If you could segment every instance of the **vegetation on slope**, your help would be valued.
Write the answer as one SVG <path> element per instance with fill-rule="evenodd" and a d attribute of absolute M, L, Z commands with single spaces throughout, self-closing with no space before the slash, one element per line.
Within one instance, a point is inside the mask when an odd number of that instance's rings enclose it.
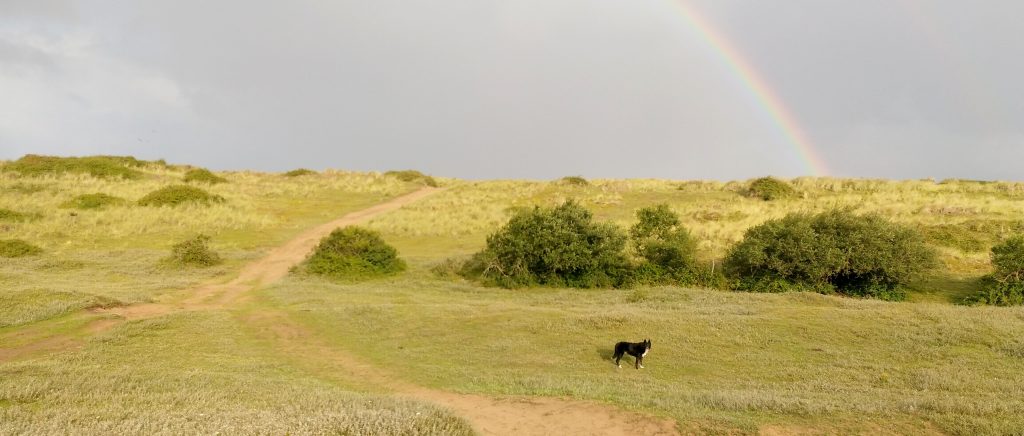
<path fill-rule="evenodd" d="M 15 172 L 23 176 L 36 177 L 68 173 L 77 174 L 87 174 L 95 177 L 115 179 L 139 179 L 143 174 L 136 168 L 142 168 L 148 165 L 155 164 L 162 165 L 162 162 L 152 162 L 144 161 L 128 156 L 103 156 L 65 157 L 34 155 L 30 154 L 9 163 L 2 168 L 6 171 Z"/>
<path fill-rule="evenodd" d="M 37 255 L 43 252 L 41 248 L 19 239 L 6 239 L 4 240 L 0 240 L 0 257 L 9 258 L 14 258 Z"/>
<path fill-rule="evenodd" d="M 188 203 L 206 205 L 225 201 L 223 197 L 209 193 L 201 189 L 195 187 L 184 185 L 170 185 L 149 193 L 138 201 L 139 206 L 176 206 Z"/>
<path fill-rule="evenodd" d="M 771 177 L 764 177 L 751 181 L 746 191 L 746 195 L 768 201 L 790 198 L 796 196 L 796 192 L 790 184 L 784 181 Z"/>
<path fill-rule="evenodd" d="M 60 206 L 63 208 L 71 208 L 83 210 L 91 210 L 102 209 L 109 206 L 116 206 L 128 203 L 122 198 L 102 193 L 93 193 L 91 194 L 83 194 L 75 197 L 65 202 Z"/>
<path fill-rule="evenodd" d="M 315 171 L 303 168 L 291 170 L 282 174 L 286 177 L 298 177 L 308 175 L 314 175 L 319 174 Z"/>
<path fill-rule="evenodd" d="M 390 171 L 384 172 L 385 176 L 391 176 L 405 182 L 413 182 L 420 183 L 426 186 L 435 187 L 440 186 L 434 178 L 416 170 L 401 170 L 399 171 Z"/>
<path fill-rule="evenodd" d="M 171 255 L 168 261 L 173 264 L 184 266 L 207 267 L 221 264 L 223 261 L 220 256 L 209 248 L 211 237 L 201 234 L 181 242 L 173 246 Z"/>
<path fill-rule="evenodd" d="M 725 267 L 738 289 L 763 292 L 779 292 L 795 288 L 827 293 L 836 292 L 853 296 L 865 296 L 893 300 L 905 299 L 905 287 L 911 278 L 935 264 L 935 255 L 916 230 L 893 223 L 878 215 L 857 215 L 845 210 L 834 210 L 814 215 L 795 213 L 751 228 L 737 245 L 733 247 L 726 258 Z"/>
<path fill-rule="evenodd" d="M 982 279 L 984 286 L 982 291 L 968 300 L 968 302 L 1004 306 L 1020 305 L 1024 304 L 1024 235 L 1016 235 L 991 248 L 991 260 L 995 271 Z"/>
<path fill-rule="evenodd" d="M 406 263 L 398 257 L 395 248 L 387 244 L 377 232 L 353 226 L 333 230 L 329 235 L 323 238 L 302 266 L 307 272 L 336 279 L 359 280 L 392 275 L 405 270 Z"/>
<path fill-rule="evenodd" d="M 225 183 L 228 181 L 226 178 L 219 176 L 204 168 L 198 168 L 187 171 L 183 177 L 183 181 L 189 183 L 193 182 L 197 183 L 214 184 Z"/>

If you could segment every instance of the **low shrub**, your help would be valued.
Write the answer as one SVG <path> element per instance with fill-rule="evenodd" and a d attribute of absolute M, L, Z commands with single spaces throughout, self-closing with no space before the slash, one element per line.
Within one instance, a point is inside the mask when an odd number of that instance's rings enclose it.
<path fill-rule="evenodd" d="M 483 279 L 487 282 L 510 288 L 537 285 L 564 286 L 581 288 L 602 287 L 620 287 L 628 283 L 631 267 L 624 253 L 626 237 L 615 225 L 594 222 L 589 211 L 572 200 L 553 208 L 536 207 L 528 211 L 522 211 L 513 216 L 507 224 L 487 238 L 486 248 L 475 255 L 464 266 L 461 272 L 464 276 Z"/>
<path fill-rule="evenodd" d="M 61 204 L 61 208 L 71 208 L 83 210 L 100 209 L 110 206 L 116 206 L 128 203 L 124 199 L 106 194 L 98 193 L 88 194 L 80 195 L 68 201 Z"/>
<path fill-rule="evenodd" d="M 222 263 L 221 257 L 209 248 L 210 237 L 202 234 L 184 241 L 173 246 L 171 255 L 168 260 L 174 264 L 185 266 L 210 267 Z"/>
<path fill-rule="evenodd" d="M 726 272 L 734 281 L 734 287 L 739 290 L 766 292 L 776 292 L 788 290 L 811 290 L 824 293 L 838 292 L 846 295 L 898 300 L 905 298 L 904 286 L 911 278 L 935 264 L 936 255 L 916 230 L 890 222 L 879 215 L 856 215 L 846 210 L 835 210 L 815 215 L 797 213 L 763 223 L 748 230 L 743 239 L 730 250 L 725 263 Z"/>
<path fill-rule="evenodd" d="M 7 240 L 0 240 L 0 257 L 11 258 L 30 256 L 41 254 L 44 251 L 38 247 L 19 239 L 9 239 Z"/>
<path fill-rule="evenodd" d="M 574 186 L 589 186 L 590 184 L 588 180 L 581 176 L 569 176 L 561 178 L 560 181 L 562 184 Z"/>
<path fill-rule="evenodd" d="M 384 172 L 385 176 L 390 176 L 395 177 L 404 182 L 418 182 L 431 187 L 438 187 L 439 185 L 437 181 L 432 177 L 415 170 L 403 170 L 399 171 L 390 171 Z"/>
<path fill-rule="evenodd" d="M 69 173 L 86 174 L 96 177 L 106 178 L 139 179 L 143 173 L 133 168 L 140 168 L 152 163 L 146 161 L 142 161 L 129 156 L 103 156 L 69 157 L 45 156 L 28 154 L 2 167 L 6 171 L 15 172 L 23 176 L 36 177 Z"/>
<path fill-rule="evenodd" d="M 796 192 L 789 183 L 772 177 L 764 177 L 753 180 L 748 187 L 745 193 L 748 196 L 768 201 L 794 197 Z"/>
<path fill-rule="evenodd" d="M 296 177 L 308 175 L 314 175 L 319 174 L 315 171 L 303 168 L 287 171 L 283 175 L 286 177 Z"/>
<path fill-rule="evenodd" d="M 395 274 L 405 270 L 406 266 L 405 262 L 397 257 L 397 250 L 385 242 L 377 232 L 357 227 L 351 226 L 334 230 L 327 236 L 323 238 L 303 265 L 304 269 L 310 273 L 321 275 L 336 279 L 365 279 Z"/>
<path fill-rule="evenodd" d="M 638 222 L 630 228 L 631 241 L 638 257 L 642 260 L 636 271 L 636 279 L 647 284 L 689 282 L 691 272 L 696 268 L 696 243 L 686 228 L 682 227 L 679 216 L 665 204 L 644 208 L 637 211 Z"/>
<path fill-rule="evenodd" d="M 968 303 L 998 305 L 1002 306 L 1019 305 L 1024 304 L 1024 236 L 1019 235 L 1007 239 L 991 249 L 991 260 L 995 271 L 983 279 L 983 289 L 977 294 L 968 298 Z"/>
<path fill-rule="evenodd" d="M 197 169 L 193 169 L 186 172 L 183 178 L 183 182 L 193 182 L 211 184 L 226 183 L 228 179 L 218 176 L 207 169 L 199 168 Z"/>
<path fill-rule="evenodd" d="M 184 185 L 171 185 L 151 192 L 138 201 L 139 206 L 175 206 L 187 203 L 203 204 L 207 204 L 225 201 L 223 197 L 209 193 L 201 189 L 195 187 Z"/>

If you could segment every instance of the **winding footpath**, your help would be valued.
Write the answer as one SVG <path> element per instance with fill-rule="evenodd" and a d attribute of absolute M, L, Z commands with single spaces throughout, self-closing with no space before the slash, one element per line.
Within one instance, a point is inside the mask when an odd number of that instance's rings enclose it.
<path fill-rule="evenodd" d="M 441 405 L 467 420 L 477 432 L 486 435 L 637 435 L 678 435 L 674 421 L 640 414 L 597 403 L 546 397 L 508 397 L 455 393 L 417 386 L 401 380 L 384 370 L 365 363 L 348 353 L 326 343 L 313 332 L 292 321 L 284 311 L 268 310 L 244 319 L 273 342 L 279 350 L 309 356 L 314 356 L 340 374 L 365 380 L 400 395 Z M 301 262 L 320 240 L 336 228 L 359 224 L 379 215 L 393 211 L 437 192 L 442 189 L 426 187 L 366 209 L 350 213 L 338 219 L 305 231 L 286 243 L 271 250 L 266 256 L 247 265 L 232 279 L 218 283 L 208 283 L 186 291 L 172 302 L 159 302 L 90 310 L 94 319 L 75 335 L 47 335 L 26 330 L 27 339 L 20 341 L 18 346 L 0 349 L 0 362 L 26 358 L 42 354 L 70 349 L 79 346 L 89 338 L 131 320 L 147 319 L 182 311 L 230 308 L 245 300 L 251 290 L 276 282 L 286 276 L 291 267 Z"/>

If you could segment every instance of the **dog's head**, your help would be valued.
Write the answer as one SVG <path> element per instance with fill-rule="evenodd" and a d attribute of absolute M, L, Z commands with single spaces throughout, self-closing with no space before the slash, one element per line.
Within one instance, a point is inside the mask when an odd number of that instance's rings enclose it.
<path fill-rule="evenodd" d="M 643 343 L 644 344 L 644 348 L 649 350 L 650 348 L 651 350 L 651 342 L 649 339 L 645 339 Z"/>

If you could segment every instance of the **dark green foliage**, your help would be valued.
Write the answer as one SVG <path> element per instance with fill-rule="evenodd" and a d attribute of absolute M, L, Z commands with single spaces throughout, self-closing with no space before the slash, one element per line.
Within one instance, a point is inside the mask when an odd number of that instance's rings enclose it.
<path fill-rule="evenodd" d="M 305 268 L 308 272 L 338 279 L 364 279 L 394 274 L 405 270 L 406 266 L 405 262 L 397 257 L 397 250 L 385 242 L 377 232 L 357 227 L 352 226 L 337 229 L 322 239 L 305 263 Z"/>
<path fill-rule="evenodd" d="M 6 240 L 0 240 L 0 257 L 13 258 L 37 255 L 42 253 L 42 249 L 26 242 L 22 240 L 14 239 L 10 239 Z"/>
<path fill-rule="evenodd" d="M 763 292 L 778 292 L 788 290 L 811 290 L 824 293 L 838 292 L 846 295 L 898 300 L 905 298 L 904 284 L 917 274 L 934 265 L 936 257 L 932 249 L 925 244 L 920 234 L 912 229 L 890 222 L 878 215 L 857 215 L 845 210 L 836 210 L 815 215 L 791 214 L 781 219 L 771 220 L 748 230 L 743 239 L 730 250 L 725 263 L 726 273 L 733 278 L 736 289 Z"/>
<path fill-rule="evenodd" d="M 125 200 L 121 198 L 101 193 L 96 193 L 92 194 L 86 194 L 78 196 L 62 204 L 61 207 L 66 208 L 71 208 L 84 210 L 97 209 L 101 209 L 110 206 L 114 206 L 126 204 Z"/>
<path fill-rule="evenodd" d="M 1024 304 L 1024 236 L 1019 235 L 1011 237 L 992 248 L 991 253 L 992 264 L 995 270 L 992 274 L 983 279 L 984 289 L 978 294 L 968 299 L 968 303 L 976 303 L 1006 306 Z"/>
<path fill-rule="evenodd" d="M 797 193 L 787 182 L 771 177 L 764 177 L 753 180 L 746 191 L 746 195 L 768 201 L 794 197 Z"/>
<path fill-rule="evenodd" d="M 83 174 L 88 174 L 95 177 L 110 178 L 136 179 L 141 177 L 142 173 L 133 168 L 145 167 L 149 162 L 139 160 L 132 157 L 119 156 L 62 157 L 34 155 L 29 154 L 4 166 L 3 170 L 16 172 L 23 176 L 35 177 L 68 173 Z"/>
<path fill-rule="evenodd" d="M 173 246 L 170 261 L 173 263 L 184 266 L 190 266 L 207 267 L 217 265 L 223 262 L 220 256 L 209 248 L 210 237 L 205 235 L 200 234 L 195 237 L 182 242 Z"/>
<path fill-rule="evenodd" d="M 206 204 L 224 201 L 223 197 L 211 194 L 201 189 L 185 185 L 170 185 L 149 193 L 138 201 L 138 204 L 142 206 L 175 206 L 187 203 Z"/>
<path fill-rule="evenodd" d="M 560 179 L 561 183 L 568 185 L 575 186 L 588 186 L 591 184 L 586 179 L 581 176 L 567 176 Z"/>
<path fill-rule="evenodd" d="M 318 174 L 317 172 L 309 169 L 300 168 L 286 172 L 283 175 L 286 177 L 296 177 L 308 175 L 313 175 Z"/>
<path fill-rule="evenodd" d="M 403 170 L 399 171 L 388 171 L 384 173 L 387 176 L 395 177 L 404 182 L 418 182 L 431 187 L 438 187 L 439 185 L 435 179 L 416 170 Z"/>
<path fill-rule="evenodd" d="M 630 228 L 630 235 L 635 251 L 642 261 L 636 272 L 637 280 L 644 283 L 680 283 L 689 282 L 690 276 L 696 267 L 696 243 L 687 230 L 682 226 L 678 215 L 665 204 L 644 208 L 637 211 L 638 222 Z"/>
<path fill-rule="evenodd" d="M 228 180 L 219 176 L 206 169 L 200 168 L 187 171 L 183 177 L 183 181 L 188 182 L 193 182 L 211 184 L 225 183 Z"/>
<path fill-rule="evenodd" d="M 594 222 L 590 212 L 575 202 L 570 201 L 553 208 L 536 207 L 532 210 L 517 213 L 506 225 L 487 238 L 487 247 L 467 262 L 462 271 L 465 276 L 478 277 L 504 287 L 518 287 L 536 285 L 565 286 L 582 288 L 622 286 L 628 281 L 630 267 L 624 252 L 626 239 L 621 230 L 613 225 Z"/>

